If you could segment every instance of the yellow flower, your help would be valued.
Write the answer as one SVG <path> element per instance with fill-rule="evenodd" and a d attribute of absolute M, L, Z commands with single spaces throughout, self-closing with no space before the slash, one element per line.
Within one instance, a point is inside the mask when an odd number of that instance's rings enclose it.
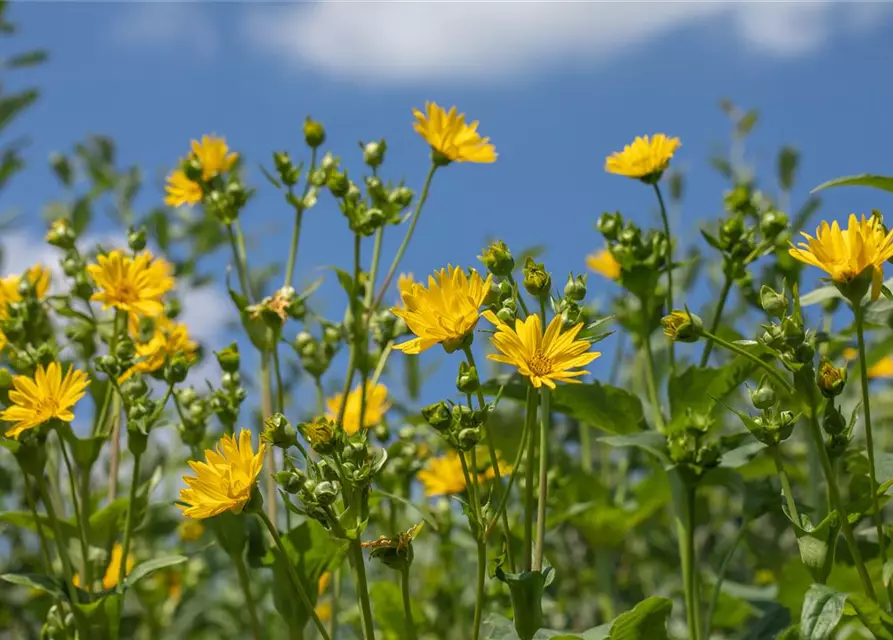
<path fill-rule="evenodd" d="M 201 185 L 189 179 L 181 169 L 177 169 L 167 177 L 165 188 L 166 194 L 164 202 L 166 206 L 175 207 L 179 207 L 185 205 L 191 206 L 202 201 L 203 193 Z"/>
<path fill-rule="evenodd" d="M 426 102 L 426 114 L 414 108 L 413 113 L 417 121 L 413 125 L 416 132 L 437 152 L 450 161 L 460 162 L 493 163 L 497 157 L 494 146 L 489 143 L 489 138 L 482 138 L 477 131 L 478 122 L 474 121 L 469 125 L 465 123 L 465 114 L 457 114 L 457 107 L 452 107 L 448 113 L 434 102 Z"/>
<path fill-rule="evenodd" d="M 213 136 L 204 135 L 200 142 L 196 140 L 191 141 L 192 157 L 197 159 L 202 169 L 202 179 L 207 181 L 219 174 L 230 170 L 238 158 L 238 153 L 230 153 L 224 138 Z"/>
<path fill-rule="evenodd" d="M 382 384 L 373 385 L 370 380 L 366 388 L 366 403 L 362 428 L 369 428 L 380 424 L 385 414 L 391 406 L 387 398 L 387 388 Z M 348 394 L 342 426 L 347 435 L 354 435 L 360 428 L 360 418 L 362 398 L 362 387 L 358 385 Z M 326 417 L 331 420 L 336 420 L 341 409 L 343 394 L 339 393 L 326 400 L 327 412 Z"/>
<path fill-rule="evenodd" d="M 257 453 L 253 453 L 250 431 L 242 429 L 237 440 L 233 435 L 224 435 L 219 442 L 216 450 L 205 450 L 206 463 L 194 461 L 188 463 L 197 476 L 183 476 L 188 488 L 180 491 L 180 498 L 185 505 L 178 505 L 187 517 L 202 519 L 215 516 L 227 511 L 239 514 L 249 500 L 262 466 L 265 446 L 261 441 Z"/>
<path fill-rule="evenodd" d="M 149 251 L 144 251 L 132 259 L 116 249 L 108 254 L 98 256 L 96 264 L 87 265 L 87 270 L 99 289 L 91 299 L 102 303 L 104 310 L 113 307 L 134 314 L 149 317 L 159 316 L 163 311 L 162 297 L 174 287 L 171 265 L 162 258 L 154 259 Z"/>
<path fill-rule="evenodd" d="M 0 305 L 2 305 L 2 309 L 0 309 L 0 317 L 5 317 L 6 313 L 6 306 L 10 303 L 21 301 L 21 296 L 19 292 L 22 276 L 18 274 L 10 275 L 0 280 Z M 34 287 L 37 299 L 43 299 L 48 292 L 51 280 L 51 274 L 50 269 L 40 264 L 37 264 L 28 269 L 25 275 L 30 285 Z"/>
<path fill-rule="evenodd" d="M 322 622 L 327 622 L 331 619 L 332 611 L 332 607 L 329 601 L 318 602 L 315 608 L 315 612 Z M 322 598 L 328 588 L 331 578 L 331 572 L 326 571 L 322 574 L 318 582 L 318 598 Z"/>
<path fill-rule="evenodd" d="M 872 269 L 872 279 L 871 296 L 873 300 L 879 298 L 883 276 L 883 263 L 893 256 L 893 230 L 886 234 L 879 219 L 873 216 L 867 219 L 863 214 L 861 221 L 852 213 L 848 221 L 848 228 L 843 232 L 835 220 L 831 225 L 824 221 L 816 230 L 816 238 L 801 232 L 808 242 L 800 242 L 796 248 L 792 243 L 789 251 L 790 255 L 800 261 L 817 267 L 827 272 L 835 283 L 847 283 L 856 278 L 868 268 Z"/>
<path fill-rule="evenodd" d="M 603 249 L 587 256 L 586 261 L 587 267 L 594 272 L 599 274 L 610 280 L 615 280 L 621 275 L 621 267 L 610 251 L 606 249 Z"/>
<path fill-rule="evenodd" d="M 426 497 L 460 494 L 467 488 L 460 457 L 455 451 L 450 451 L 447 455 L 431 459 L 426 467 L 418 472 L 418 478 L 424 486 Z"/>
<path fill-rule="evenodd" d="M 194 542 L 200 539 L 205 531 L 204 525 L 198 521 L 189 519 L 182 521 L 177 528 L 178 535 L 181 541 L 186 542 Z"/>
<path fill-rule="evenodd" d="M 163 367 L 167 359 L 179 355 L 184 355 L 191 364 L 197 357 L 198 344 L 190 339 L 187 326 L 169 319 L 166 315 L 161 315 L 156 319 L 153 337 L 147 343 L 138 343 L 135 347 L 137 362 L 118 378 L 120 383 L 131 377 L 135 373 L 152 373 Z M 138 324 L 132 315 L 131 320 L 131 333 L 138 333 Z M 135 324 L 137 331 L 133 331 Z"/>
<path fill-rule="evenodd" d="M 845 347 L 842 353 L 844 360 L 849 361 L 857 359 L 859 355 L 858 350 L 852 347 Z"/>
<path fill-rule="evenodd" d="M 400 273 L 397 279 L 397 285 L 398 291 L 402 291 L 405 289 L 409 289 L 415 282 L 414 278 L 412 273 Z"/>
<path fill-rule="evenodd" d="M 449 352 L 461 347 L 461 343 L 477 324 L 479 317 L 479 309 L 490 289 L 492 282 L 492 274 L 484 281 L 475 269 L 468 277 L 462 268 L 449 266 L 436 272 L 436 278 L 429 275 L 427 288 L 417 283 L 402 286 L 400 292 L 404 307 L 391 309 L 392 313 L 404 320 L 407 326 L 417 337 L 394 347 L 407 354 L 418 354 L 439 343 Z"/>
<path fill-rule="evenodd" d="M 9 399 L 12 405 L 0 413 L 0 419 L 16 423 L 5 432 L 5 436 L 17 439 L 21 433 L 54 419 L 70 422 L 75 418 L 71 408 L 83 397 L 89 381 L 86 373 L 70 367 L 63 378 L 61 366 L 53 361 L 45 368 L 38 364 L 33 378 L 25 375 L 18 375 L 13 377 L 14 390 L 9 392 Z"/>
<path fill-rule="evenodd" d="M 632 144 L 626 145 L 622 152 L 615 152 L 606 159 L 605 170 L 610 173 L 638 179 L 648 179 L 656 182 L 660 175 L 668 166 L 677 148 L 681 146 L 680 139 L 673 137 L 669 137 L 664 134 L 656 134 L 652 136 L 636 137 Z"/>
<path fill-rule="evenodd" d="M 531 314 L 524 320 L 516 320 L 514 329 L 499 320 L 492 311 L 486 311 L 483 316 L 497 327 L 497 331 L 490 340 L 500 353 L 487 355 L 489 359 L 516 367 L 521 375 L 527 376 L 535 389 L 544 385 L 554 389 L 556 381 L 579 383 L 574 378 L 590 372 L 574 369 L 584 366 L 600 356 L 600 352 L 589 352 L 591 345 L 587 340 L 574 340 L 584 324 L 580 323 L 561 333 L 561 316 L 556 314 L 543 335 L 539 315 Z"/>
<path fill-rule="evenodd" d="M 886 356 L 880 360 L 867 369 L 868 379 L 883 378 L 893 378 L 893 356 Z"/>
<path fill-rule="evenodd" d="M 111 554 L 110 561 L 102 580 L 103 589 L 107 591 L 117 587 L 123 554 L 123 549 L 121 544 L 115 543 L 112 549 Z M 133 568 L 135 561 L 134 556 L 128 552 L 125 571 L 125 576 L 129 574 Z M 79 574 L 75 573 L 72 581 L 75 587 L 82 587 Z"/>

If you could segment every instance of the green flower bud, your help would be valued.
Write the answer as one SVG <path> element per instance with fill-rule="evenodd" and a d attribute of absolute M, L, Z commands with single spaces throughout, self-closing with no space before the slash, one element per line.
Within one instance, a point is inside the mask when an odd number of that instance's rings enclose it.
<path fill-rule="evenodd" d="M 696 342 L 700 339 L 703 329 L 703 324 L 701 319 L 697 316 L 687 311 L 679 310 L 675 310 L 662 318 L 661 323 L 664 329 L 665 335 L 671 340 L 677 342 L 691 343 Z"/>
<path fill-rule="evenodd" d="M 516 316 L 516 311 L 512 308 L 504 306 L 496 312 L 497 318 L 502 322 L 511 326 L 513 326 Z"/>
<path fill-rule="evenodd" d="M 719 234 L 719 242 L 722 249 L 727 251 L 733 248 L 743 237 L 745 229 L 743 217 L 735 216 L 726 220 L 720 225 Z"/>
<path fill-rule="evenodd" d="M 544 269 L 544 264 L 534 262 L 532 258 L 528 257 L 525 263 L 523 272 L 524 276 L 523 283 L 525 288 L 530 295 L 539 298 L 544 298 L 549 296 L 551 288 L 551 275 Z"/>
<path fill-rule="evenodd" d="M 108 355 L 104 355 L 94 359 L 94 367 L 98 370 L 110 376 L 117 376 L 119 372 L 118 369 L 118 361 L 114 356 Z"/>
<path fill-rule="evenodd" d="M 324 417 L 320 417 L 310 422 L 301 423 L 300 428 L 304 437 L 314 450 L 321 454 L 325 454 L 331 452 L 338 443 L 338 438 L 336 437 L 340 431 L 334 421 L 328 419 Z"/>
<path fill-rule="evenodd" d="M 457 437 L 458 446 L 461 450 L 466 451 L 470 450 L 480 442 L 481 436 L 481 431 L 479 427 L 473 427 L 460 430 Z"/>
<path fill-rule="evenodd" d="M 402 209 L 404 209 L 412 203 L 414 196 L 414 192 L 410 189 L 404 186 L 400 186 L 391 193 L 390 198 L 391 201 Z"/>
<path fill-rule="evenodd" d="M 421 412 L 428 424 L 438 431 L 444 431 L 450 427 L 452 420 L 451 412 L 448 406 L 444 401 L 443 401 L 424 407 Z"/>
<path fill-rule="evenodd" d="M 187 408 L 199 397 L 193 387 L 182 387 L 175 390 L 174 392 L 180 405 Z"/>
<path fill-rule="evenodd" d="M 515 263 L 511 253 L 505 242 L 501 240 L 497 240 L 484 249 L 478 258 L 493 275 L 500 277 L 505 277 L 511 274 L 514 268 Z"/>
<path fill-rule="evenodd" d="M 780 349 L 784 342 L 784 337 L 780 327 L 777 325 L 763 325 L 767 328 L 760 337 L 760 342 L 766 346 L 775 349 Z"/>
<path fill-rule="evenodd" d="M 306 144 L 312 148 L 316 148 L 323 144 L 325 140 L 325 131 L 323 125 L 319 122 L 314 121 L 307 115 L 303 127 L 303 131 Z"/>
<path fill-rule="evenodd" d="M 334 171 L 327 177 L 326 185 L 334 197 L 341 198 L 346 196 L 350 187 L 350 181 L 346 173 Z"/>
<path fill-rule="evenodd" d="M 380 442 L 385 442 L 389 439 L 390 431 L 385 423 L 380 423 L 373 428 L 373 433 L 376 439 Z"/>
<path fill-rule="evenodd" d="M 339 485 L 335 482 L 327 481 L 323 481 L 314 486 L 313 495 L 320 505 L 325 506 L 332 505 L 337 498 L 339 491 Z"/>
<path fill-rule="evenodd" d="M 186 177 L 192 181 L 201 184 L 203 181 L 203 172 L 201 164 L 197 157 L 191 156 L 182 165 L 182 169 Z"/>
<path fill-rule="evenodd" d="M 567 299 L 574 301 L 581 301 L 585 298 L 587 291 L 585 275 L 574 278 L 572 274 L 569 274 L 568 280 L 564 288 L 564 294 Z"/>
<path fill-rule="evenodd" d="M 755 389 L 750 391 L 751 400 L 755 408 L 761 410 L 765 410 L 771 408 L 777 403 L 777 399 L 775 391 L 769 383 L 766 377 L 763 377 L 759 386 Z"/>
<path fill-rule="evenodd" d="M 229 373 L 237 373 L 240 366 L 240 356 L 237 342 L 232 342 L 229 346 L 218 352 L 214 352 L 220 366 L 223 371 Z"/>
<path fill-rule="evenodd" d="M 782 335 L 787 346 L 792 347 L 797 347 L 802 343 L 805 337 L 805 333 L 801 323 L 792 317 L 786 317 L 782 322 L 781 329 Z"/>
<path fill-rule="evenodd" d="M 623 225 L 623 220 L 619 212 L 609 213 L 605 211 L 600 218 L 597 224 L 598 229 L 608 241 L 616 241 Z"/>
<path fill-rule="evenodd" d="M 297 430 L 282 413 L 275 413 L 265 420 L 261 437 L 274 446 L 285 449 L 297 444 Z"/>
<path fill-rule="evenodd" d="M 381 141 L 367 143 L 362 145 L 363 151 L 363 160 L 366 165 L 370 167 L 375 168 L 379 166 L 383 163 L 385 154 L 387 149 L 387 145 L 384 139 L 379 140 Z"/>
<path fill-rule="evenodd" d="M 128 338 L 121 338 L 116 347 L 114 355 L 122 366 L 126 367 L 130 365 L 135 357 L 136 353 L 135 346 L 132 340 Z"/>
<path fill-rule="evenodd" d="M 459 372 L 456 381 L 456 387 L 460 393 L 469 394 L 476 392 L 480 387 L 480 383 L 476 367 L 471 366 L 466 362 L 462 361 L 459 366 Z"/>
<path fill-rule="evenodd" d="M 283 470 L 274 474 L 274 478 L 276 482 L 283 490 L 292 495 L 297 494 L 303 488 L 306 477 L 299 469 L 292 469 L 290 470 Z"/>
<path fill-rule="evenodd" d="M 797 362 L 802 363 L 810 363 L 813 361 L 815 354 L 815 350 L 812 339 L 804 342 L 797 346 L 795 354 Z"/>
<path fill-rule="evenodd" d="M 185 356 L 178 354 L 170 360 L 164 370 L 164 380 L 170 384 L 177 384 L 183 382 L 187 377 L 190 365 L 189 361 Z"/>
<path fill-rule="evenodd" d="M 142 397 L 147 395 L 149 391 L 148 386 L 144 379 L 141 375 L 137 374 L 132 376 L 121 385 L 121 392 L 128 398 L 133 399 Z"/>
<path fill-rule="evenodd" d="M 823 418 L 822 426 L 825 432 L 833 436 L 842 434 L 846 431 L 847 427 L 846 419 L 834 404 L 833 400 L 826 403 Z"/>
<path fill-rule="evenodd" d="M 843 392 L 847 379 L 847 371 L 846 367 L 835 368 L 828 359 L 823 358 L 819 366 L 817 374 L 817 384 L 825 397 L 830 399 L 839 395 Z"/>
<path fill-rule="evenodd" d="M 784 231 L 788 225 L 788 216 L 781 212 L 771 209 L 762 214 L 760 221 L 760 230 L 764 237 L 768 239 L 774 238 Z"/>
<path fill-rule="evenodd" d="M 82 271 L 80 271 L 74 275 L 75 284 L 72 291 L 75 296 L 85 301 L 90 300 L 94 292 L 94 288 L 92 283 L 87 274 Z"/>
<path fill-rule="evenodd" d="M 238 387 L 241 383 L 240 375 L 238 371 L 233 371 L 231 372 L 226 372 L 222 375 L 221 380 L 222 386 L 226 389 L 232 389 Z"/>
<path fill-rule="evenodd" d="M 317 351 L 318 347 L 316 339 L 309 332 L 303 331 L 296 335 L 294 343 L 294 347 L 301 357 L 310 357 Z"/>
<path fill-rule="evenodd" d="M 767 285 L 763 285 L 760 290 L 760 299 L 762 308 L 771 316 L 776 317 L 780 319 L 784 317 L 788 309 L 788 298 L 783 290 L 780 294 Z"/>
<path fill-rule="evenodd" d="M 145 226 L 135 228 L 131 226 L 129 229 L 127 239 L 128 245 L 131 250 L 135 252 L 141 251 L 145 248 L 147 232 Z"/>
<path fill-rule="evenodd" d="M 69 252 L 63 260 L 61 264 L 63 272 L 69 277 L 73 277 L 84 269 L 84 263 L 78 255 Z"/>
<path fill-rule="evenodd" d="M 74 230 L 70 221 L 66 218 L 60 218 L 53 222 L 46 236 L 46 241 L 50 244 L 64 250 L 69 250 L 74 247 L 77 235 Z"/>
<path fill-rule="evenodd" d="M 466 427 L 473 426 L 474 422 L 474 413 L 472 409 L 463 405 L 454 405 L 451 410 L 453 423 L 461 427 Z"/>
<path fill-rule="evenodd" d="M 295 167 L 288 153 L 286 152 L 273 152 L 274 165 L 281 181 L 288 186 L 294 186 L 298 182 L 300 174 L 300 169 Z"/>

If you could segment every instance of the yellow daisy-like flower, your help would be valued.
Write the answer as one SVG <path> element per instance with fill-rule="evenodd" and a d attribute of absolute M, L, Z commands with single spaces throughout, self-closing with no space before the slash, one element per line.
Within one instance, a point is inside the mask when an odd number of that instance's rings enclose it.
<path fill-rule="evenodd" d="M 238 153 L 230 152 L 224 138 L 220 137 L 203 135 L 200 142 L 196 140 L 191 141 L 192 157 L 197 159 L 202 168 L 202 179 L 206 181 L 222 173 L 229 171 L 238 159 Z"/>
<path fill-rule="evenodd" d="M 657 134 L 650 136 L 636 137 L 632 144 L 624 146 L 623 151 L 615 152 L 606 159 L 605 170 L 610 173 L 637 179 L 646 179 L 656 181 L 668 166 L 675 152 L 681 145 L 680 139 L 662 134 Z"/>
<path fill-rule="evenodd" d="M 121 544 L 115 543 L 112 549 L 109 564 L 103 577 L 102 582 L 103 589 L 107 591 L 117 587 L 123 554 L 123 548 Z M 128 553 L 125 570 L 125 576 L 129 574 L 133 568 L 135 563 L 135 559 L 133 555 Z M 77 587 L 82 587 L 80 576 L 77 572 L 73 577 L 72 583 Z"/>
<path fill-rule="evenodd" d="M 256 455 L 252 448 L 250 431 L 242 429 L 238 438 L 228 434 L 222 437 L 215 450 L 205 450 L 206 462 L 189 461 L 189 465 L 197 476 L 183 476 L 188 488 L 181 489 L 180 498 L 185 505 L 177 505 L 182 509 L 185 516 L 197 519 L 209 518 L 227 511 L 239 514 L 250 499 L 259 474 L 262 468 L 265 446 L 261 441 Z"/>
<path fill-rule="evenodd" d="M 621 275 L 621 266 L 608 249 L 603 249 L 587 256 L 586 261 L 587 267 L 594 272 L 599 274 L 610 280 L 616 280 Z"/>
<path fill-rule="evenodd" d="M 144 251 L 132 259 L 116 249 L 106 255 L 99 255 L 97 259 L 98 264 L 87 265 L 87 270 L 99 289 L 91 299 L 102 303 L 104 310 L 113 307 L 139 316 L 154 317 L 161 315 L 163 311 L 162 297 L 169 291 L 173 289 L 175 285 L 170 264 L 162 258 L 153 259 L 152 253 Z"/>
<path fill-rule="evenodd" d="M 373 385 L 370 380 L 366 388 L 366 404 L 362 427 L 369 428 L 379 425 L 391 405 L 387 397 L 388 391 L 385 385 L 381 384 Z M 358 385 L 348 394 L 342 427 L 349 436 L 355 434 L 360 428 L 360 418 L 362 398 L 362 387 Z M 339 393 L 327 399 L 326 403 L 327 409 L 326 417 L 330 420 L 336 420 L 341 409 L 343 394 Z"/>
<path fill-rule="evenodd" d="M 205 531 L 205 526 L 197 520 L 184 520 L 178 525 L 177 532 L 180 540 L 184 542 L 194 542 L 200 539 Z"/>
<path fill-rule="evenodd" d="M 407 354 L 418 354 L 439 343 L 449 352 L 459 348 L 466 337 L 475 327 L 479 318 L 479 309 L 489 292 L 492 282 L 492 274 L 485 281 L 473 268 L 469 277 L 462 268 L 449 266 L 435 273 L 436 277 L 429 275 L 427 288 L 417 283 L 404 284 L 400 290 L 403 307 L 392 308 L 391 312 L 405 321 L 407 327 L 418 337 L 393 347 Z"/>
<path fill-rule="evenodd" d="M 9 392 L 9 399 L 12 405 L 0 413 L 0 419 L 14 423 L 4 434 L 17 440 L 21 433 L 45 423 L 52 419 L 70 422 L 75 418 L 71 408 L 84 396 L 89 380 L 87 374 L 71 367 L 63 377 L 61 366 L 53 361 L 45 368 L 38 364 L 33 378 L 25 375 L 14 376 L 12 381 L 14 389 Z"/>
<path fill-rule="evenodd" d="M 868 379 L 885 378 L 893 378 L 893 356 L 888 355 L 883 358 L 867 369 Z"/>
<path fill-rule="evenodd" d="M 166 181 L 165 189 L 166 195 L 164 201 L 165 205 L 172 207 L 179 207 L 185 205 L 192 206 L 202 201 L 203 193 L 201 185 L 189 179 L 181 169 L 178 169 L 169 175 Z"/>
<path fill-rule="evenodd" d="M 152 373 L 163 367 L 167 359 L 179 355 L 184 355 L 190 363 L 196 361 L 198 344 L 191 339 L 186 325 L 172 320 L 163 314 L 155 320 L 155 331 L 153 336 L 147 343 L 138 343 L 135 347 L 137 362 L 123 374 L 119 378 L 119 383 L 125 381 L 135 373 Z M 138 331 L 138 325 L 132 315 L 131 324 L 131 330 L 135 335 Z"/>
<path fill-rule="evenodd" d="M 579 383 L 574 378 L 590 372 L 575 369 L 586 365 L 600 356 L 600 352 L 588 352 L 592 345 L 586 340 L 574 340 L 584 324 L 580 323 L 561 333 L 561 317 L 556 315 L 543 333 L 539 316 L 533 313 L 524 320 L 516 320 L 514 329 L 499 320 L 492 311 L 485 311 L 483 316 L 497 327 L 497 331 L 490 340 L 500 353 L 487 355 L 489 359 L 514 366 L 520 374 L 527 377 L 535 388 L 545 385 L 554 390 L 556 381 Z"/>
<path fill-rule="evenodd" d="M 450 451 L 447 455 L 431 459 L 425 468 L 418 472 L 417 477 L 423 485 L 426 497 L 432 497 L 444 495 L 454 495 L 463 493 L 467 487 L 460 457 L 455 451 Z"/>
<path fill-rule="evenodd" d="M 327 622 L 331 619 L 332 611 L 332 606 L 330 601 L 319 601 L 315 607 L 315 612 L 322 622 Z M 331 572 L 324 572 L 321 576 L 318 582 L 318 599 L 321 599 L 327 590 L 331 579 Z"/>
<path fill-rule="evenodd" d="M 881 221 L 876 217 L 865 218 L 864 214 L 860 220 L 855 214 L 851 214 L 848 221 L 848 228 L 843 231 L 835 220 L 830 226 L 825 220 L 816 230 L 816 238 L 801 232 L 807 242 L 801 242 L 795 247 L 792 242 L 789 252 L 791 256 L 800 261 L 817 267 L 827 272 L 835 283 L 845 284 L 860 276 L 866 269 L 872 268 L 871 296 L 873 300 L 879 298 L 883 277 L 883 263 L 893 256 L 893 230 L 885 234 Z"/>
<path fill-rule="evenodd" d="M 455 106 L 448 112 L 433 102 L 426 102 L 426 114 L 414 108 L 413 113 L 416 119 L 413 125 L 416 132 L 437 152 L 450 161 L 481 163 L 494 163 L 497 157 L 494 146 L 489 142 L 489 138 L 482 138 L 477 131 L 478 120 L 466 125 L 464 114 L 458 114 Z"/>
<path fill-rule="evenodd" d="M 5 317 L 7 304 L 20 301 L 22 300 L 19 290 L 22 278 L 20 274 L 14 274 L 1 279 L 0 282 L 0 317 Z M 37 264 L 28 269 L 25 276 L 30 284 L 34 287 L 37 298 L 41 299 L 45 297 L 49 290 L 51 279 L 51 273 L 49 269 L 43 265 Z"/>

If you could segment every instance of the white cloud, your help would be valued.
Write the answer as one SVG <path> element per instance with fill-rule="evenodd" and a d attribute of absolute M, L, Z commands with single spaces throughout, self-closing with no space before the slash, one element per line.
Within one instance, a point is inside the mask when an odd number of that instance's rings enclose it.
<path fill-rule="evenodd" d="M 204 58 L 212 57 L 218 51 L 218 33 L 209 13 L 199 4 L 159 2 L 155 3 L 135 4 L 119 12 L 112 23 L 110 34 L 113 41 L 118 45 L 144 48 L 169 47 L 185 47 L 194 53 Z"/>
<path fill-rule="evenodd" d="M 474 0 L 463 2 L 340 2 L 330 0 L 287 7 L 252 7 L 244 23 L 249 42 L 264 51 L 307 68 L 360 82 L 410 82 L 432 78 L 488 81 L 515 77 L 556 65 L 563 60 L 602 62 L 677 29 L 695 26 L 710 28 L 712 36 L 728 29 L 732 42 L 768 55 L 801 55 L 818 49 L 839 31 L 865 30 L 880 25 L 879 14 L 888 12 L 893 5 L 863 4 L 842 0 L 825 2 L 739 2 L 718 0 L 710 2 L 627 1 L 609 2 L 489 2 Z"/>

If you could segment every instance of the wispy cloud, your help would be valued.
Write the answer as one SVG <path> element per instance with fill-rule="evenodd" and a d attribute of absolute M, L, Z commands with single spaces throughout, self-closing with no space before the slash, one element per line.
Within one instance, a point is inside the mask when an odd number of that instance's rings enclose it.
<path fill-rule="evenodd" d="M 674 2 L 488 2 L 471 0 L 466 2 L 343 2 L 329 0 L 289 7 L 253 6 L 243 23 L 250 43 L 275 57 L 317 71 L 356 81 L 403 83 L 429 79 L 493 80 L 517 77 L 552 68 L 567 60 L 596 64 L 612 59 L 661 36 L 686 27 L 697 27 L 708 37 L 721 33 L 730 44 L 772 56 L 795 56 L 815 51 L 838 33 L 876 28 L 893 5 L 849 2 L 844 0 L 821 2 L 736 2 L 732 1 Z"/>
<path fill-rule="evenodd" d="M 114 43 L 120 46 L 154 49 L 158 47 L 185 49 L 203 58 L 211 58 L 218 51 L 219 37 L 217 29 L 213 21 L 213 13 L 200 3 L 181 3 L 154 2 L 135 4 L 119 12 L 111 25 L 110 35 Z"/>

